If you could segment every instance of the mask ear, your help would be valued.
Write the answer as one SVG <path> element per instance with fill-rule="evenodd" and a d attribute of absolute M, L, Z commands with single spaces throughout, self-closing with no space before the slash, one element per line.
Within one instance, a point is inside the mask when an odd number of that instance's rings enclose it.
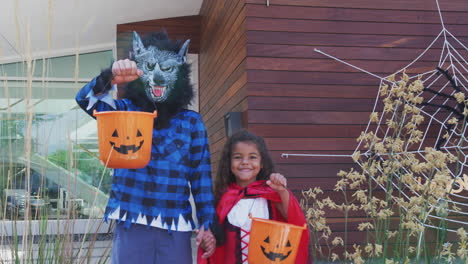
<path fill-rule="evenodd" d="M 133 55 L 136 56 L 142 53 L 145 49 L 140 37 L 137 32 L 133 31 Z"/>
<path fill-rule="evenodd" d="M 178 54 L 181 58 L 182 59 L 182 63 L 185 63 L 187 60 L 188 49 L 190 41 L 191 40 L 186 40 L 185 42 L 179 51 Z"/>

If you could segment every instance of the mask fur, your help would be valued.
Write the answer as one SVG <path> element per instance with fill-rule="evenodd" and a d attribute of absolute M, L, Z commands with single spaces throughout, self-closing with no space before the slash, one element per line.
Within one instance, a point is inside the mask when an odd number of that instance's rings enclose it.
<path fill-rule="evenodd" d="M 152 112 L 157 109 L 158 115 L 153 126 L 157 129 L 165 128 L 169 126 L 170 118 L 175 114 L 181 110 L 188 107 L 194 95 L 193 88 L 189 80 L 190 71 L 190 67 L 186 62 L 189 40 L 187 40 L 182 46 L 180 41 L 174 42 L 170 40 L 165 32 L 155 33 L 143 38 L 142 38 L 134 31 L 133 42 L 133 49 L 132 58 L 136 63 L 138 68 L 143 71 L 143 75 L 138 79 L 125 86 L 123 97 L 129 99 L 136 105 L 142 108 L 143 111 Z"/>

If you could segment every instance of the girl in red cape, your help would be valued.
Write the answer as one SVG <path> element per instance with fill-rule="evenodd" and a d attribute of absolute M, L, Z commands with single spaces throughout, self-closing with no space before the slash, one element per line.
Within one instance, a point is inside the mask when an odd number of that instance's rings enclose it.
<path fill-rule="evenodd" d="M 251 220 L 249 216 L 280 221 L 300 226 L 305 224 L 306 220 L 297 200 L 287 188 L 287 179 L 282 175 L 274 172 L 274 166 L 263 138 L 242 129 L 233 135 L 227 142 L 224 147 L 215 182 L 215 195 L 216 211 L 219 222 L 219 228 L 213 228 L 213 232 L 217 238 L 215 251 L 211 257 L 206 258 L 207 254 L 202 248 L 214 248 L 214 239 L 207 238 L 200 241 L 201 245 L 198 252 L 198 263 L 215 264 L 235 264 L 239 263 L 246 264 L 248 255 L 248 244 L 250 237 Z M 295 263 L 300 264 L 307 263 L 308 255 L 309 231 L 305 229 L 302 235 Z"/>

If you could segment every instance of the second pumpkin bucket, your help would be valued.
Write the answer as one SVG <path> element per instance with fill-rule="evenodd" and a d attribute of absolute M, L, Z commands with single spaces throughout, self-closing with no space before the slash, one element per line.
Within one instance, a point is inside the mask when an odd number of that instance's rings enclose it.
<path fill-rule="evenodd" d="M 250 238 L 248 254 L 248 264 L 265 264 L 269 263 L 294 264 L 303 232 L 306 228 L 306 224 L 302 227 L 300 226 L 272 220 L 251 217 L 252 221 L 252 225 L 250 233 Z"/>

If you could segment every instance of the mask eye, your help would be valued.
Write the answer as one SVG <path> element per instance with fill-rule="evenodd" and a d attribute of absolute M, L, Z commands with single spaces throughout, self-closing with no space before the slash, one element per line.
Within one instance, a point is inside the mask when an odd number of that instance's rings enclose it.
<path fill-rule="evenodd" d="M 146 65 L 147 69 L 151 71 L 154 70 L 155 66 L 155 64 L 153 63 L 147 63 Z"/>
<path fill-rule="evenodd" d="M 172 66 L 168 66 L 170 67 L 161 67 L 161 70 L 165 72 L 172 71 L 174 67 Z"/>

